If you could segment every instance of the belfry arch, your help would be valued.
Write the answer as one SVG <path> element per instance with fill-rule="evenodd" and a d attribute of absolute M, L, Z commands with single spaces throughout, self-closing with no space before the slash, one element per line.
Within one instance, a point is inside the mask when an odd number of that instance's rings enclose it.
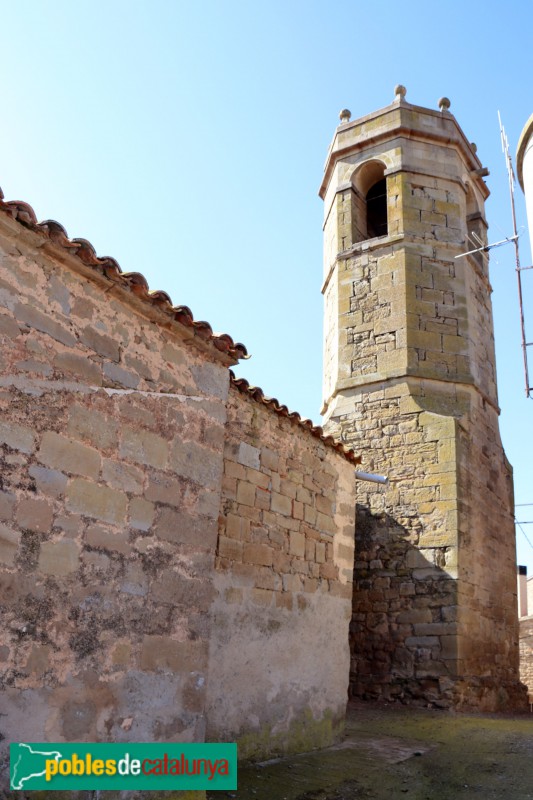
<path fill-rule="evenodd" d="M 359 234 L 358 238 L 353 241 L 361 241 L 387 235 L 388 231 L 388 221 L 387 180 L 385 176 L 386 165 L 381 160 L 370 160 L 359 166 L 352 176 L 351 182 L 354 189 L 355 200 L 353 212 L 355 219 L 355 227 Z"/>

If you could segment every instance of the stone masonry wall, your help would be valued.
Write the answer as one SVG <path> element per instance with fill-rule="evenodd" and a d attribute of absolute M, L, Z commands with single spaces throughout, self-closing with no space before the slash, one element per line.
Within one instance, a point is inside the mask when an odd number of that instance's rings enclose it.
<path fill-rule="evenodd" d="M 522 618 L 519 622 L 520 638 L 520 676 L 522 681 L 528 688 L 530 702 L 533 702 L 533 615 L 531 616 Z"/>
<path fill-rule="evenodd" d="M 210 608 L 214 593 L 212 577 L 223 466 L 225 407 L 229 378 L 226 366 L 133 310 L 127 300 L 42 253 L 36 246 L 36 237 L 20 227 L 17 242 L 0 227 L 0 329 L 2 356 L 0 383 L 0 605 L 2 616 L 0 636 L 2 763 L 5 784 L 8 741 L 204 741 Z"/>
<path fill-rule="evenodd" d="M 181 325 L 163 321 L 128 291 L 8 217 L 0 213 L 0 613 L 0 795 L 7 784 L 9 741 L 192 741 L 241 739 L 241 758 L 331 742 L 342 726 L 348 686 L 348 629 L 352 592 L 354 505 L 353 464 L 313 433 L 231 386 L 228 364 L 236 361 Z"/>
<path fill-rule="evenodd" d="M 518 671 L 518 636 L 515 615 L 515 555 L 512 534 L 512 474 L 501 447 L 496 410 L 485 394 L 470 391 L 470 368 L 489 397 L 495 393 L 492 342 L 481 335 L 491 315 L 486 278 L 469 264 L 453 268 L 442 259 L 431 259 L 426 245 L 419 245 L 419 255 L 383 246 L 378 253 L 365 253 L 339 262 L 339 306 L 346 309 L 345 345 L 340 351 L 339 383 L 372 381 L 370 387 L 345 388 L 335 399 L 334 411 L 327 422 L 327 430 L 366 456 L 364 464 L 390 477 L 391 487 L 384 491 L 357 484 L 358 514 L 352 633 L 352 692 L 358 695 L 399 698 L 444 705 L 464 703 L 488 709 L 522 701 L 513 677 Z M 422 374 L 423 380 L 392 378 L 403 371 Z M 450 392 L 450 380 L 464 379 L 464 389 Z M 398 310 L 408 295 L 405 328 Z M 377 381 L 377 376 L 389 373 L 389 383 Z M 465 297 L 475 308 L 465 312 Z M 486 673 L 486 664 L 491 664 L 491 678 Z"/>
<path fill-rule="evenodd" d="M 209 662 L 208 711 L 208 737 L 238 740 L 241 757 L 260 757 L 270 753 L 304 750 L 331 742 L 342 726 L 347 698 L 349 663 L 348 630 L 351 608 L 354 540 L 354 466 L 299 426 L 233 388 L 229 396 L 221 513 L 219 521 L 215 585 L 218 594 L 214 606 Z"/>

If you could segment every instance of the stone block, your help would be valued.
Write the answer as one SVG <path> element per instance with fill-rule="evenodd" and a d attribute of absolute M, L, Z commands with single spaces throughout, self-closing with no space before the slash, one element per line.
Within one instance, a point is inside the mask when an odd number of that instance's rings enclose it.
<path fill-rule="evenodd" d="M 147 500 L 177 507 L 183 503 L 184 487 L 183 482 L 167 473 L 157 473 L 153 472 L 149 475 L 147 488 L 145 492 L 145 496 Z"/>
<path fill-rule="evenodd" d="M 21 537 L 21 534 L 12 530 L 3 524 L 0 524 L 0 562 L 9 566 L 14 565 L 15 558 L 19 545 Z"/>
<path fill-rule="evenodd" d="M 266 490 L 270 488 L 271 481 L 270 480 L 270 476 L 257 470 L 250 468 L 246 468 L 246 480 L 253 484 L 257 487 Z"/>
<path fill-rule="evenodd" d="M 441 658 L 445 660 L 454 660 L 458 658 L 459 644 L 458 636 L 452 635 L 445 635 L 440 637 L 441 654 Z"/>
<path fill-rule="evenodd" d="M 398 614 L 397 621 L 400 624 L 430 623 L 432 619 L 432 613 L 430 608 L 411 608 Z M 410 594 L 414 594 L 414 592 L 410 592 Z"/>
<path fill-rule="evenodd" d="M 52 338 L 68 347 L 74 347 L 78 344 L 75 336 L 67 329 L 67 324 L 63 325 L 56 321 L 48 314 L 42 312 L 30 305 L 26 305 L 20 302 L 16 304 L 14 311 L 16 318 L 30 327 L 48 335 Z"/>
<path fill-rule="evenodd" d="M 238 481 L 237 488 L 237 494 L 236 498 L 238 503 L 244 505 L 253 507 L 255 505 L 256 491 L 255 485 L 246 481 Z"/>
<path fill-rule="evenodd" d="M 306 539 L 304 535 L 294 531 L 290 531 L 289 538 L 289 550 L 290 554 L 300 558 L 304 558 L 305 556 Z"/>
<path fill-rule="evenodd" d="M 216 547 L 217 529 L 216 521 L 212 519 L 203 519 L 183 511 L 175 510 L 171 508 L 162 508 L 154 524 L 153 529 L 154 534 L 164 540 L 179 544 L 191 545 L 200 549 Z"/>
<path fill-rule="evenodd" d="M 308 505 L 304 505 L 304 518 L 305 522 L 312 526 L 316 525 L 317 519 L 317 514 L 316 510 L 312 507 Z"/>
<path fill-rule="evenodd" d="M 319 565 L 325 563 L 326 559 L 326 544 L 323 542 L 316 542 L 315 549 L 315 553 L 316 561 Z"/>
<path fill-rule="evenodd" d="M 261 450 L 260 459 L 261 467 L 273 471 L 277 471 L 279 464 L 279 457 L 277 453 L 266 447 L 262 447 Z"/>
<path fill-rule="evenodd" d="M 172 445 L 170 456 L 170 467 L 177 475 L 189 479 L 202 486 L 213 490 L 218 488 L 221 480 L 223 466 L 221 454 L 192 441 L 184 442 L 178 439 Z"/>
<path fill-rule="evenodd" d="M 53 528 L 64 533 L 71 538 L 76 538 L 85 528 L 85 522 L 81 516 L 67 513 L 58 515 L 54 520 Z"/>
<path fill-rule="evenodd" d="M 267 589 L 273 591 L 279 591 L 282 587 L 282 578 L 274 572 L 273 569 L 265 567 L 260 567 L 255 570 L 255 584 L 256 588 Z"/>
<path fill-rule="evenodd" d="M 302 486 L 298 486 L 297 492 L 296 499 L 301 502 L 312 507 L 313 503 L 313 496 L 311 492 L 307 489 Z"/>
<path fill-rule="evenodd" d="M 125 369 L 117 364 L 112 362 L 104 362 L 103 372 L 106 379 L 110 382 L 121 387 L 133 389 L 137 388 L 140 382 L 140 378 L 138 374 L 129 370 Z"/>
<path fill-rule="evenodd" d="M 127 666 L 130 664 L 131 654 L 131 646 L 130 642 L 118 642 L 113 648 L 111 655 L 111 660 L 114 665 L 119 666 Z"/>
<path fill-rule="evenodd" d="M 237 462 L 244 466 L 252 468 L 256 470 L 260 470 L 260 450 L 257 448 L 245 442 L 241 442 L 238 447 L 236 457 Z"/>
<path fill-rule="evenodd" d="M 33 644 L 32 648 L 25 665 L 24 670 L 32 675 L 41 677 L 49 668 L 50 664 L 50 657 L 52 653 L 52 648 L 48 645 Z"/>
<path fill-rule="evenodd" d="M 164 360 L 177 366 L 185 365 L 186 361 L 186 357 L 183 350 L 167 342 L 161 349 L 161 355 Z"/>
<path fill-rule="evenodd" d="M 237 480 L 234 478 L 230 478 L 225 474 L 222 479 L 221 489 L 222 495 L 225 499 L 236 500 Z"/>
<path fill-rule="evenodd" d="M 29 469 L 29 475 L 34 479 L 36 486 L 39 491 L 52 497 L 58 498 L 64 493 L 68 480 L 67 476 L 61 472 L 53 469 L 32 465 Z"/>
<path fill-rule="evenodd" d="M 90 349 L 104 358 L 117 362 L 120 360 L 120 349 L 119 342 L 115 339 L 108 335 L 99 333 L 93 326 L 89 326 L 80 332 L 80 341 Z"/>
<path fill-rule="evenodd" d="M 317 495 L 315 499 L 315 505 L 318 512 L 331 516 L 334 512 L 334 505 L 331 499 L 322 495 Z"/>
<path fill-rule="evenodd" d="M 79 405 L 74 405 L 71 407 L 67 429 L 67 433 L 72 437 L 76 439 L 85 439 L 100 450 L 108 450 L 116 447 L 118 436 L 118 431 L 117 422 L 94 409 Z"/>
<path fill-rule="evenodd" d="M 274 597 L 274 592 L 266 589 L 254 588 L 251 592 L 251 599 L 254 604 L 266 607 L 271 607 Z"/>
<path fill-rule="evenodd" d="M 37 359 L 29 359 L 16 362 L 15 367 L 17 370 L 41 377 L 49 377 L 53 371 L 50 365 L 36 360 Z"/>
<path fill-rule="evenodd" d="M 191 616 L 196 611 L 203 613 L 207 611 L 215 593 L 212 585 L 207 579 L 200 579 L 190 578 L 170 568 L 160 570 L 157 582 L 152 585 L 152 595 L 155 600 L 175 606 L 185 606 Z"/>
<path fill-rule="evenodd" d="M 73 480 L 68 487 L 66 493 L 66 505 L 70 511 L 115 524 L 125 524 L 128 497 L 122 492 L 78 478 Z"/>
<path fill-rule="evenodd" d="M 46 541 L 41 544 L 38 566 L 39 570 L 45 574 L 57 576 L 64 576 L 76 571 L 79 565 L 80 549 L 78 543 L 70 539 L 65 539 L 58 541 Z"/>
<path fill-rule="evenodd" d="M 46 500 L 39 498 L 24 498 L 19 503 L 16 515 L 17 522 L 20 528 L 29 530 L 41 533 L 45 533 L 51 530 L 53 518 L 53 511 L 52 507 Z"/>
<path fill-rule="evenodd" d="M 438 647 L 440 644 L 438 636 L 414 636 L 412 637 L 406 637 L 405 643 L 407 647 L 424 648 Z"/>
<path fill-rule="evenodd" d="M 52 431 L 47 431 L 43 436 L 37 457 L 41 463 L 61 471 L 96 479 L 100 471 L 101 458 L 98 451 L 88 446 L 62 436 Z"/>
<path fill-rule="evenodd" d="M 292 502 L 291 498 L 283 495 L 277 492 L 273 491 L 271 495 L 271 507 L 274 512 L 287 516 L 291 516 L 292 512 Z"/>
<path fill-rule="evenodd" d="M 152 466 L 156 468 L 162 469 L 166 467 L 168 460 L 168 442 L 160 436 L 149 431 L 141 429 L 136 429 L 125 426 L 121 430 L 121 438 L 119 452 L 122 458 L 144 465 Z"/>
<path fill-rule="evenodd" d="M 241 588 L 230 587 L 225 590 L 224 596 L 226 603 L 231 604 L 235 604 L 240 605 L 243 601 L 243 592 Z"/>
<path fill-rule="evenodd" d="M 120 461 L 116 461 L 109 459 L 104 459 L 102 467 L 102 478 L 105 483 L 111 487 L 128 493 L 139 494 L 142 492 L 144 480 L 144 474 L 142 470 L 132 465 Z"/>
<path fill-rule="evenodd" d="M 305 543 L 305 557 L 307 561 L 315 561 L 316 544 L 314 540 L 307 539 Z M 352 557 L 353 555 L 353 548 L 352 550 Z"/>
<path fill-rule="evenodd" d="M 231 538 L 240 540 L 246 538 L 249 533 L 250 527 L 250 521 L 234 514 L 228 514 L 226 521 L 226 535 Z"/>
<path fill-rule="evenodd" d="M 0 444 L 5 444 L 12 449 L 17 450 L 23 453 L 30 454 L 34 452 L 35 446 L 35 434 L 31 428 L 12 422 L 0 422 Z"/>
<path fill-rule="evenodd" d="M 414 632 L 416 636 L 454 636 L 457 632 L 457 623 L 453 622 L 436 623 L 414 624 Z"/>
<path fill-rule="evenodd" d="M 13 517 L 14 508 L 16 499 L 15 495 L 10 493 L 1 491 L 0 494 L 0 520 L 8 521 L 12 519 Z"/>
<path fill-rule="evenodd" d="M 281 592 L 275 592 L 275 599 L 276 607 L 291 611 L 293 607 L 293 594 L 287 591 Z"/>
<path fill-rule="evenodd" d="M 221 557 L 236 561 L 242 561 L 243 555 L 243 543 L 235 539 L 222 536 L 220 536 L 218 542 L 218 552 Z"/>
<path fill-rule="evenodd" d="M 265 510 L 269 510 L 271 506 L 271 492 L 260 487 L 257 487 L 256 492 L 255 504 L 256 508 Z M 303 517 L 303 510 L 302 515 Z"/>
<path fill-rule="evenodd" d="M 198 640 L 194 641 L 176 641 L 167 636 L 153 635 L 144 637 L 140 657 L 140 669 L 151 671 L 159 670 L 171 672 L 184 675 L 193 672 L 203 674 L 207 666 L 207 643 Z"/>
<path fill-rule="evenodd" d="M 226 458 L 224 461 L 224 471 L 225 475 L 235 479 L 246 479 L 246 475 L 247 471 L 245 467 L 233 461 Z"/>
<path fill-rule="evenodd" d="M 289 480 L 281 479 L 280 484 L 280 493 L 283 495 L 292 499 L 296 499 L 296 495 L 298 486 L 294 482 Z"/>
<path fill-rule="evenodd" d="M 55 368 L 63 373 L 67 373 L 81 379 L 89 385 L 98 386 L 102 385 L 102 376 L 100 364 L 96 363 L 86 356 L 70 352 L 64 352 L 58 354 L 54 357 L 53 364 Z"/>
<path fill-rule="evenodd" d="M 90 547 L 126 555 L 131 552 L 131 546 L 128 541 L 128 534 L 124 531 L 116 532 L 99 525 L 92 525 L 87 528 L 85 536 L 85 544 Z"/>
<path fill-rule="evenodd" d="M 324 579 L 333 580 L 338 580 L 338 568 L 331 563 L 327 562 L 320 565 L 320 577 Z"/>
<path fill-rule="evenodd" d="M 271 566 L 272 564 L 273 552 L 270 546 L 263 544 L 248 543 L 244 545 L 243 552 L 243 560 L 245 563 L 249 563 L 266 566 Z"/>
<path fill-rule="evenodd" d="M 147 532 L 151 529 L 155 515 L 155 508 L 154 504 L 139 497 L 135 497 L 130 501 L 129 511 L 130 527 L 139 530 Z"/>
<path fill-rule="evenodd" d="M 316 525 L 319 530 L 327 533 L 334 534 L 336 533 L 336 528 L 334 520 L 330 516 L 317 512 Z"/>
<path fill-rule="evenodd" d="M 300 575 L 294 574 L 286 574 L 282 576 L 283 586 L 283 592 L 299 592 L 303 590 L 303 579 Z"/>
<path fill-rule="evenodd" d="M 82 560 L 88 567 L 105 571 L 109 568 L 110 562 L 109 557 L 104 554 L 97 552 L 85 550 L 82 554 Z"/>
<path fill-rule="evenodd" d="M 291 568 L 294 573 L 300 574 L 304 576 L 309 575 L 309 563 L 303 558 L 293 557 L 291 561 Z"/>
<path fill-rule="evenodd" d="M 16 323 L 13 318 L 2 312 L 0 315 L 0 335 L 5 336 L 9 338 L 14 339 L 20 334 L 20 328 Z"/>
<path fill-rule="evenodd" d="M 287 573 L 291 571 L 291 557 L 286 553 L 274 550 L 273 555 L 273 567 L 276 572 L 281 573 Z"/>
<path fill-rule="evenodd" d="M 227 369 L 222 364 L 218 364 L 206 362 L 206 363 L 191 366 L 190 371 L 198 389 L 199 393 L 225 401 L 228 393 L 229 383 L 229 374 Z"/>

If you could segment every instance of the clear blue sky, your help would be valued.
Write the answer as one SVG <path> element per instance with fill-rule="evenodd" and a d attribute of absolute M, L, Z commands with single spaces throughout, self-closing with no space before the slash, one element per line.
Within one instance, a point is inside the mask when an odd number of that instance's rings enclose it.
<path fill-rule="evenodd" d="M 7 199 L 24 199 L 34 207 L 39 218 L 57 218 L 71 235 L 90 239 L 99 254 L 117 257 L 124 271 L 141 271 L 154 289 L 166 289 L 176 304 L 190 305 L 194 316 L 244 342 L 254 357 L 237 372 L 289 406 L 319 422 L 321 391 L 322 314 L 321 294 L 322 208 L 317 193 L 327 149 L 343 106 L 351 109 L 354 118 L 392 102 L 395 83 L 407 85 L 407 100 L 436 109 L 439 96 L 450 97 L 453 112 L 491 173 L 488 181 L 492 194 L 487 206 L 491 241 L 512 233 L 505 173 L 496 114 L 500 109 L 514 154 L 521 128 L 533 110 L 531 87 L 531 48 L 533 5 L 516 0 L 433 3 L 384 0 L 252 2 L 101 0 L 27 0 L 23 3 L 0 0 L 2 60 L 0 182 Z M 531 457 L 533 401 L 524 398 L 516 285 L 512 247 L 497 249 L 491 262 L 503 441 L 515 471 L 516 503 L 532 502 Z M 533 575 L 533 549 L 518 531 L 518 558 Z M 533 292 L 528 286 L 529 338 L 533 340 Z M 522 262 L 531 263 L 527 232 L 521 240 Z M 519 225 L 526 226 L 525 206 L 517 189 Z M 518 510 L 520 519 L 533 520 L 533 507 Z M 524 528 L 533 543 L 533 524 Z"/>

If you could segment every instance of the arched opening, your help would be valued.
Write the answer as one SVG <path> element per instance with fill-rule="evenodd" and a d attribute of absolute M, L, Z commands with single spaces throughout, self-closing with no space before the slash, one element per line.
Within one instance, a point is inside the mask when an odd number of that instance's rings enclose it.
<path fill-rule="evenodd" d="M 366 198 L 367 224 L 367 236 L 370 238 L 387 235 L 388 231 L 387 216 L 387 194 L 386 179 L 383 178 L 372 186 L 367 193 Z"/>
<path fill-rule="evenodd" d="M 353 215 L 355 236 L 353 241 L 358 241 L 388 235 L 388 214 L 387 181 L 385 174 L 385 166 L 382 161 L 372 160 L 361 165 L 352 177 L 352 185 L 354 189 L 354 202 Z"/>

